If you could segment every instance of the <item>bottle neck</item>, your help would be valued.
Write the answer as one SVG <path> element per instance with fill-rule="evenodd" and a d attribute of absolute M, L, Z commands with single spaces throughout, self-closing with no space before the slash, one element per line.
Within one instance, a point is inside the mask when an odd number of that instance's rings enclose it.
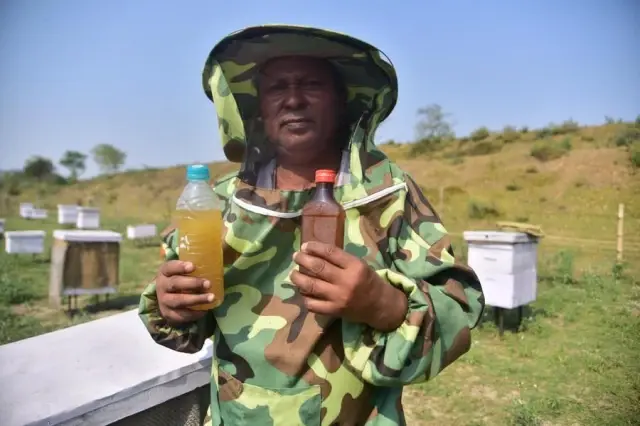
<path fill-rule="evenodd" d="M 333 192 L 334 187 L 334 183 L 320 182 L 316 184 L 316 187 L 320 190 L 326 190 L 332 192 Z"/>
<path fill-rule="evenodd" d="M 324 199 L 333 198 L 333 196 L 334 184 L 330 183 L 320 182 L 316 184 L 316 190 L 315 188 L 314 198 L 320 198 Z"/>

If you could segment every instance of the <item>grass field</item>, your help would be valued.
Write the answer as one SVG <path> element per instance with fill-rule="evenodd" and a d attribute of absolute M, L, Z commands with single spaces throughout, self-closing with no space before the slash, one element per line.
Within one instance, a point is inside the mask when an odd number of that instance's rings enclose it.
<path fill-rule="evenodd" d="M 479 141 L 461 140 L 449 148 L 417 154 L 412 146 L 391 144 L 382 148 L 416 179 L 436 207 L 440 209 L 447 228 L 455 235 L 455 251 L 464 257 L 466 248 L 460 232 L 470 229 L 492 229 L 497 220 L 516 220 L 541 225 L 547 235 L 540 243 L 538 300 L 528 307 L 522 329 L 499 336 L 488 311 L 486 320 L 474 334 L 472 350 L 431 382 L 410 387 L 406 392 L 405 403 L 409 425 L 640 425 L 640 311 L 640 179 L 629 163 L 629 147 L 614 143 L 620 125 L 613 124 L 545 137 L 542 142 L 535 132 L 521 132 L 516 140 L 505 141 L 506 134 L 493 134 Z M 159 264 L 158 246 L 138 247 L 125 240 L 122 245 L 119 295 L 106 304 L 90 297 L 80 299 L 82 310 L 72 317 L 47 305 L 51 230 L 58 228 L 53 217 L 45 221 L 27 221 L 16 217 L 19 201 L 37 201 L 39 205 L 53 209 L 55 204 L 81 201 L 101 208 L 103 228 L 124 232 L 127 223 L 154 222 L 161 228 L 167 224 L 172 206 L 183 185 L 183 167 L 170 169 L 134 171 L 63 186 L 23 186 L 5 198 L 0 217 L 7 217 L 6 230 L 41 229 L 48 231 L 47 252 L 35 260 L 30 256 L 10 256 L 0 250 L 0 345 L 135 307 L 139 293 L 154 274 Z M 615 266 L 618 203 L 625 204 L 625 265 Z M 530 154 L 542 143 L 552 147 L 562 143 L 560 151 L 541 161 Z M 212 164 L 212 171 L 217 175 L 233 170 L 233 164 Z M 472 147 L 482 153 L 468 154 Z M 564 141 L 571 138 L 570 149 Z M 491 146 L 477 148 L 482 142 Z"/>

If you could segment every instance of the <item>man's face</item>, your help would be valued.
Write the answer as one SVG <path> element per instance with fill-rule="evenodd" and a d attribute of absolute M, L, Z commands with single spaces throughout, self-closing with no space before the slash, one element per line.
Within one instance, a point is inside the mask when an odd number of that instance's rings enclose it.
<path fill-rule="evenodd" d="M 339 100 L 333 76 L 327 64 L 317 59 L 304 57 L 285 57 L 272 60 L 263 68 L 259 82 L 260 110 L 266 133 L 270 141 L 275 144 L 279 154 L 287 157 L 297 163 L 302 163 L 316 159 L 319 155 L 339 143 L 335 139 L 338 115 L 342 106 Z"/>

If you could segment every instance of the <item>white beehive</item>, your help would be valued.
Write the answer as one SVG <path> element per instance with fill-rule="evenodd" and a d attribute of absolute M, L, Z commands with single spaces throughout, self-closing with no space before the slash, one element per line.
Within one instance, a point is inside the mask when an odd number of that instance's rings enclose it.
<path fill-rule="evenodd" d="M 147 239 L 156 237 L 157 233 L 157 228 L 155 224 L 142 224 L 140 225 L 131 225 L 127 226 L 127 238 L 131 240 L 142 239 Z"/>
<path fill-rule="evenodd" d="M 45 209 L 32 208 L 29 219 L 46 219 L 48 216 L 48 211 Z"/>
<path fill-rule="evenodd" d="M 31 217 L 31 213 L 33 209 L 33 204 L 31 203 L 20 203 L 19 208 L 19 212 L 21 217 L 25 218 L 29 218 Z"/>
<path fill-rule="evenodd" d="M 473 268 L 481 282 L 487 305 L 501 308 L 510 309 L 525 305 L 535 300 L 537 295 L 537 238 L 524 233 L 493 231 L 467 231 L 462 235 L 468 244 L 468 265 Z"/>
<path fill-rule="evenodd" d="M 58 205 L 58 223 L 61 224 L 67 224 L 67 225 L 71 224 L 75 225 L 77 222 L 78 212 L 79 206 L 75 205 Z"/>
<path fill-rule="evenodd" d="M 45 231 L 40 231 L 35 230 L 31 231 L 10 231 L 5 233 L 5 252 L 13 254 L 40 254 L 44 252 L 44 247 Z"/>
<path fill-rule="evenodd" d="M 100 212 L 98 208 L 84 207 L 79 207 L 77 216 L 76 227 L 80 229 L 98 229 L 100 226 Z"/>

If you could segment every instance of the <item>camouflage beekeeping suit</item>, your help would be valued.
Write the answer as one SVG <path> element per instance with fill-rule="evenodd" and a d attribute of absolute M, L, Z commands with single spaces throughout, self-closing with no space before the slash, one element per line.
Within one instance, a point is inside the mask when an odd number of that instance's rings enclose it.
<path fill-rule="evenodd" d="M 142 295 L 139 313 L 155 342 L 177 351 L 196 352 L 209 337 L 217 349 L 212 374 L 210 420 L 213 425 L 404 425 L 401 398 L 403 385 L 429 380 L 470 349 L 470 330 L 476 325 L 484 306 L 480 284 L 472 270 L 455 260 L 447 232 L 414 181 L 373 145 L 374 130 L 392 111 L 398 94 L 395 70 L 376 48 L 346 35 L 313 28 L 271 25 L 250 28 L 231 34 L 214 47 L 206 63 L 203 75 L 204 90 L 215 105 L 224 152 L 229 160 L 241 163 L 240 171 L 215 182 L 215 192 L 226 201 L 224 249 L 226 297 L 222 305 L 194 324 L 180 328 L 169 327 L 159 314 L 154 283 Z M 255 78 L 257 67 L 272 57 L 304 54 L 328 59 L 342 78 L 348 91 L 348 116 L 351 132 L 344 153 L 334 197 L 346 207 L 345 250 L 365 260 L 386 282 L 403 290 L 410 302 L 405 321 L 396 331 L 382 333 L 363 325 L 336 318 L 322 318 L 306 310 L 299 293 L 288 277 L 294 266 L 292 255 L 300 246 L 300 212 L 312 191 L 278 191 L 269 178 L 274 156 L 259 125 Z M 164 237 L 165 259 L 179 259 L 176 244 L 179 229 Z"/>

